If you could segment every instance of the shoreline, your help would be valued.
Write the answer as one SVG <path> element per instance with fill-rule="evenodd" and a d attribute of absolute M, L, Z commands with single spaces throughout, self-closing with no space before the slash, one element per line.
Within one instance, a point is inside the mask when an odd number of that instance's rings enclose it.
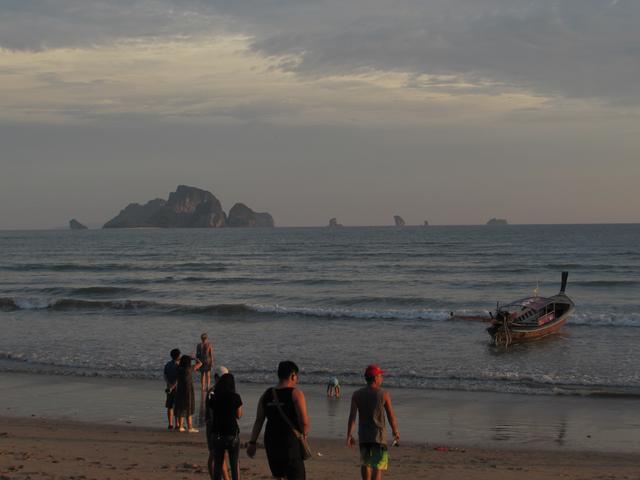
<path fill-rule="evenodd" d="M 200 479 L 207 475 L 207 449 L 204 435 L 170 432 L 160 428 L 123 425 L 103 425 L 74 421 L 0 416 L 0 479 L 93 479 L 98 480 L 117 479 Z M 402 447 L 390 449 L 390 470 L 383 477 L 404 480 L 437 477 L 442 480 L 474 479 L 481 480 L 532 480 L 557 478 L 575 480 L 590 478 L 614 480 L 639 479 L 640 461 L 635 454 L 496 449 L 484 448 L 454 448 L 436 451 L 432 445 L 402 443 Z M 307 479 L 358 478 L 359 472 L 357 449 L 348 449 L 341 440 L 312 438 L 313 458 L 306 462 Z M 241 451 L 240 460 L 241 478 L 271 479 L 264 450 L 260 447 L 255 458 L 250 459 Z M 241 440 L 246 441 L 246 433 Z"/>
<path fill-rule="evenodd" d="M 461 448 L 488 448 L 516 450 L 534 450 L 554 452 L 600 452 L 640 454 L 640 422 L 637 415 L 637 400 L 624 398 L 558 397 L 479 392 L 399 389 L 389 388 L 398 419 L 403 444 L 443 446 Z M 55 422 L 81 422 L 85 424 L 120 426 L 164 430 L 166 421 L 163 381 L 88 377 L 54 376 L 2 372 L 3 395 L 0 401 L 0 418 L 44 419 Z M 302 384 L 311 416 L 311 436 L 316 439 L 343 442 L 345 433 L 351 393 L 358 387 L 343 386 L 343 397 L 338 400 L 325 398 L 325 386 Z M 253 424 L 258 398 L 269 385 L 253 384 L 237 384 L 244 403 L 244 415 L 240 422 L 241 433 L 249 432 Z M 193 421 L 196 426 L 202 425 L 204 410 L 198 407 Z M 196 400 L 200 397 L 196 382 Z"/>

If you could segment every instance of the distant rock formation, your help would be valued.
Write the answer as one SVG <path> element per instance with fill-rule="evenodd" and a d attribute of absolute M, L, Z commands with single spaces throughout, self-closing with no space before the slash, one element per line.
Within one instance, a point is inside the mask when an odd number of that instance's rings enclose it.
<path fill-rule="evenodd" d="M 75 219 L 73 219 L 69 221 L 69 226 L 71 230 L 85 230 L 89 228 L 87 227 Z"/>
<path fill-rule="evenodd" d="M 394 215 L 394 218 L 395 226 L 405 226 L 405 222 L 403 218 L 402 217 L 398 215 Z"/>
<path fill-rule="evenodd" d="M 429 223 L 426 219 L 424 222 L 424 226 L 429 226 Z"/>
<path fill-rule="evenodd" d="M 339 223 L 338 223 L 336 218 L 331 218 L 329 221 L 328 227 L 332 228 L 336 228 L 343 227 L 343 225 Z"/>
<path fill-rule="evenodd" d="M 135 203 L 130 204 L 111 220 L 104 224 L 103 228 L 122 228 L 149 227 L 153 226 L 150 219 L 166 205 L 166 201 L 162 199 L 154 199 L 143 205 Z"/>
<path fill-rule="evenodd" d="M 176 190 L 170 194 L 168 200 L 158 199 L 152 200 L 143 205 L 135 203 L 130 204 L 115 217 L 107 222 L 102 228 L 134 228 L 147 227 L 170 228 L 218 228 L 228 226 L 274 226 L 273 217 L 267 213 L 257 213 L 242 204 L 234 204 L 234 220 L 230 224 L 219 200 L 210 192 L 192 186 L 179 185 Z"/>
<path fill-rule="evenodd" d="M 226 223 L 226 215 L 222 209 L 220 201 L 210 192 L 193 187 L 180 185 L 175 192 L 171 193 L 166 204 L 150 217 L 149 221 L 152 226 L 167 228 L 209 228 L 224 227 Z"/>
<path fill-rule="evenodd" d="M 271 228 L 275 226 L 273 218 L 268 212 L 255 212 L 243 203 L 237 203 L 230 209 L 227 224 L 230 227 L 262 227 Z"/>
<path fill-rule="evenodd" d="M 491 226 L 499 226 L 508 225 L 508 223 L 506 219 L 499 219 L 494 217 L 487 222 L 486 225 Z"/>

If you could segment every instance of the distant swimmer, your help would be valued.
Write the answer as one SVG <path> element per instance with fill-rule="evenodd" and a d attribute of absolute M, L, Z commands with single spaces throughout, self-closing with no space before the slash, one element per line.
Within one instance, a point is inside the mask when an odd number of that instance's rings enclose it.
<path fill-rule="evenodd" d="M 449 320 L 458 321 L 466 321 L 491 322 L 493 316 L 491 312 L 488 312 L 488 316 L 486 315 L 463 315 L 457 314 L 452 311 L 449 314 Z"/>
<path fill-rule="evenodd" d="M 332 398 L 332 397 L 339 398 L 341 395 L 341 388 L 339 384 L 338 378 L 334 376 L 330 379 L 329 380 L 327 384 L 327 397 Z"/>

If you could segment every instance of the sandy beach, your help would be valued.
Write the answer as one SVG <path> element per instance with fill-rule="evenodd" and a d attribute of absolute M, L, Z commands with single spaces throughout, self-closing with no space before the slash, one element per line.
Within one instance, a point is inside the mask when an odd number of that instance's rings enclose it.
<path fill-rule="evenodd" d="M 501 395 L 465 392 L 425 392 L 398 389 L 392 391 L 403 437 L 400 447 L 391 449 L 391 467 L 385 478 L 402 479 L 430 478 L 451 479 L 640 479 L 640 462 L 637 418 L 634 399 L 537 398 L 519 395 Z M 4 373 L 0 380 L 5 393 L 0 401 L 0 479 L 175 479 L 206 478 L 207 451 L 204 435 L 169 432 L 165 429 L 161 381 L 68 377 Z M 307 463 L 308 479 L 358 478 L 358 453 L 343 446 L 350 386 L 346 388 L 344 399 L 328 402 L 319 386 L 302 385 L 308 399 L 312 422 L 312 445 L 317 455 Z M 247 409 L 241 424 L 244 441 L 253 421 L 254 406 L 265 385 L 239 385 Z M 243 478 L 270 478 L 264 451 L 260 449 L 255 459 L 240 456 Z M 531 415 L 528 420 L 521 416 L 527 406 Z"/>
<path fill-rule="evenodd" d="M 191 479 L 206 478 L 206 444 L 203 435 L 174 433 L 155 428 L 103 425 L 33 418 L 2 417 L 0 432 L 0 479 L 63 479 L 67 480 L 110 479 Z M 502 449 L 459 448 L 447 451 L 437 451 L 429 444 L 404 444 L 398 448 L 392 448 L 391 466 L 385 478 L 404 479 L 437 478 L 442 479 L 577 479 L 640 479 L 640 460 L 637 455 L 607 453 L 526 451 Z M 313 446 L 319 454 L 307 463 L 308 479 L 358 478 L 358 461 L 356 451 L 347 449 L 340 440 L 313 439 Z M 241 455 L 241 470 L 243 478 L 270 479 L 264 450 L 260 449 L 254 460 Z"/>

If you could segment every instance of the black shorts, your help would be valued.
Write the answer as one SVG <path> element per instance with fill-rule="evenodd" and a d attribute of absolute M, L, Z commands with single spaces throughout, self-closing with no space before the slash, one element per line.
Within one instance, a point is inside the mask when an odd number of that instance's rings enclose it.
<path fill-rule="evenodd" d="M 299 441 L 292 436 L 293 439 L 272 439 L 265 437 L 265 445 L 269 467 L 274 477 L 285 478 L 288 480 L 306 480 L 305 466 L 302 457 Z"/>
<path fill-rule="evenodd" d="M 174 389 L 169 392 L 166 393 L 166 397 L 165 406 L 168 409 L 173 409 L 174 407 L 176 393 L 176 389 Z"/>
<path fill-rule="evenodd" d="M 209 450 L 213 451 L 214 449 L 218 449 L 230 451 L 235 449 L 236 451 L 239 447 L 239 443 L 240 443 L 238 434 L 234 435 L 221 436 L 214 432 L 210 432 L 207 436 L 207 441 Z"/>

